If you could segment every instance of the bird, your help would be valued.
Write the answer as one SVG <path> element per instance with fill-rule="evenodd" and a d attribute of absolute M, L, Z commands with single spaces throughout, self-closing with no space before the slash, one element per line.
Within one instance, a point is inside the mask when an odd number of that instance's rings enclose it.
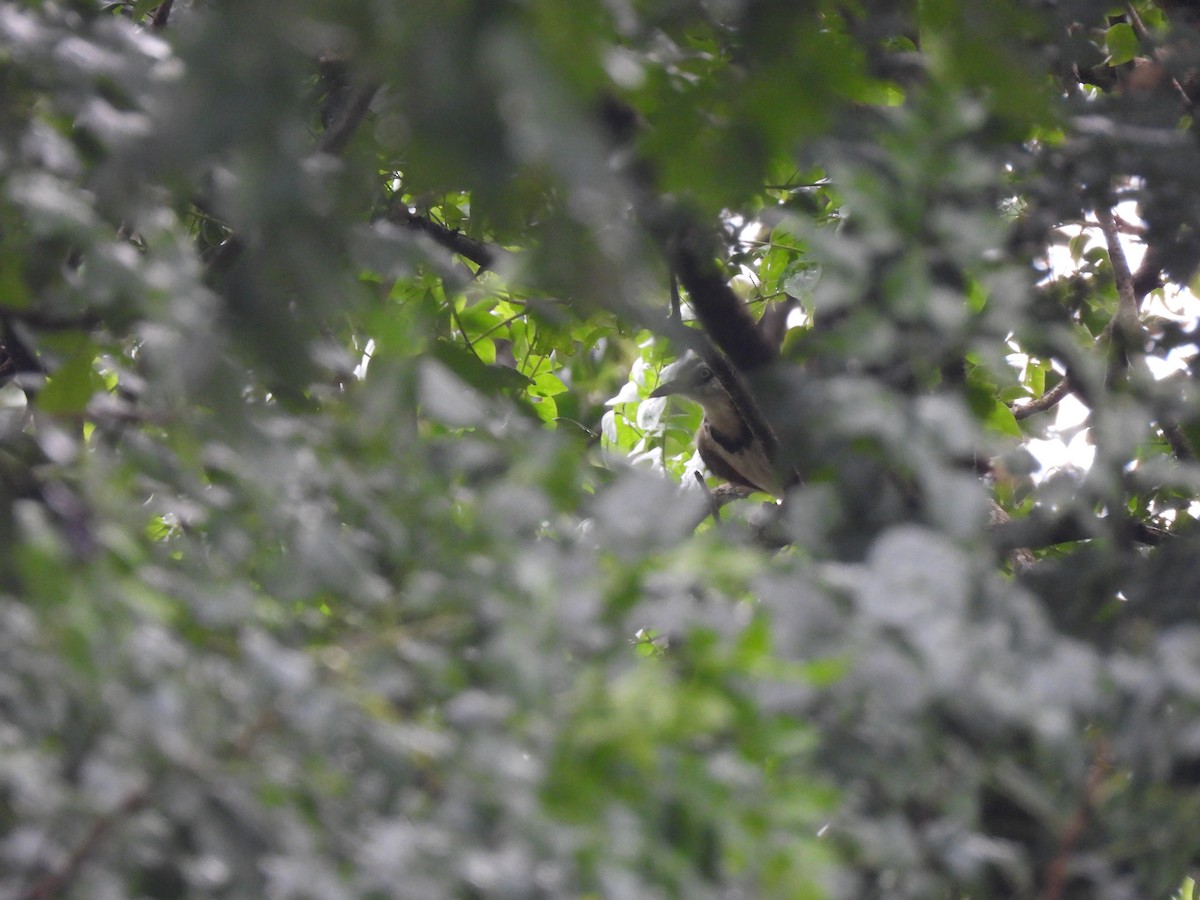
<path fill-rule="evenodd" d="M 770 454 L 760 438 L 750 426 L 735 400 L 712 365 L 701 356 L 688 356 L 681 361 L 671 380 L 662 384 L 649 394 L 650 399 L 678 395 L 694 401 L 702 407 L 704 414 L 696 436 L 696 446 L 702 461 L 713 475 L 740 489 L 782 496 L 783 486 Z"/>

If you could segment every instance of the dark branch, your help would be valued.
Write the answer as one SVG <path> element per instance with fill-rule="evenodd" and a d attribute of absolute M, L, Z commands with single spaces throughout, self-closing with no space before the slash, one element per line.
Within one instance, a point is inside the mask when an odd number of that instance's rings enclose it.
<path fill-rule="evenodd" d="M 1147 335 L 1140 318 L 1140 301 L 1144 295 L 1138 292 L 1137 277 L 1131 272 L 1119 237 L 1118 226 L 1110 210 L 1106 208 L 1096 208 L 1096 216 L 1106 240 L 1118 293 L 1118 309 L 1105 332 L 1110 332 L 1114 343 L 1112 361 L 1113 366 L 1144 353 Z M 1195 459 L 1196 454 L 1176 422 L 1160 419 L 1159 424 L 1164 436 L 1178 459 L 1185 460 Z"/>
<path fill-rule="evenodd" d="M 1184 434 L 1179 425 L 1173 422 L 1160 422 L 1159 425 L 1164 437 L 1176 458 L 1181 461 L 1196 461 L 1196 453 Z"/>
<path fill-rule="evenodd" d="M 710 240 L 704 231 L 688 223 L 679 223 L 672 233 L 666 234 L 665 247 L 669 264 L 688 294 L 689 300 L 703 328 L 738 371 L 749 373 L 768 364 L 775 358 L 775 349 L 762 337 L 745 305 L 729 286 L 725 274 L 715 261 Z"/>
<path fill-rule="evenodd" d="M 603 100 L 598 111 L 601 124 L 609 134 L 619 167 L 634 197 L 636 217 L 659 245 L 670 270 L 688 294 L 688 299 L 704 331 L 737 371 L 747 374 L 767 365 L 775 358 L 775 350 L 758 331 L 754 320 L 741 300 L 728 285 L 726 275 L 716 261 L 715 229 L 695 222 L 693 216 L 677 203 L 664 197 L 655 188 L 653 166 L 638 155 L 633 143 L 642 121 L 636 111 L 619 99 L 608 97 Z"/>
<path fill-rule="evenodd" d="M 1162 254 L 1152 245 L 1147 245 L 1146 252 L 1138 271 L 1133 274 L 1133 285 L 1135 294 L 1139 301 L 1152 291 L 1163 286 L 1164 281 L 1159 261 Z"/>
<path fill-rule="evenodd" d="M 0 342 L 11 365 L 11 372 L 13 376 L 27 373 L 40 374 L 44 373 L 44 369 L 36 355 L 27 345 L 15 328 L 10 313 L 2 313 L 0 317 Z"/>
<path fill-rule="evenodd" d="M 114 812 L 96 819 L 81 842 L 75 848 L 60 869 L 45 876 L 20 896 L 22 900 L 48 900 L 68 892 L 88 860 L 96 851 L 108 835 L 127 818 L 142 808 L 148 800 L 148 790 L 137 789 L 126 796 Z"/>
<path fill-rule="evenodd" d="M 365 116 L 378 89 L 379 84 L 367 84 L 354 88 L 340 113 L 332 124 L 322 135 L 317 145 L 317 151 L 336 155 L 343 151 Z"/>
<path fill-rule="evenodd" d="M 1153 46 L 1153 37 L 1150 33 L 1133 3 L 1127 3 L 1125 7 L 1127 19 L 1134 30 L 1143 46 L 1149 48 Z M 1195 106 L 1186 88 L 1175 75 L 1168 73 L 1169 81 L 1181 100 L 1184 108 L 1190 112 Z M 1165 70 L 1164 61 L 1159 51 L 1155 50 L 1153 54 L 1153 65 L 1158 66 L 1161 70 Z"/>
<path fill-rule="evenodd" d="M 473 238 L 411 211 L 402 203 L 395 203 L 388 214 L 388 219 L 430 237 L 437 244 L 475 263 L 482 270 L 493 269 L 497 261 L 505 252 L 501 248 Z"/>
<path fill-rule="evenodd" d="M 315 152 L 333 154 L 342 152 L 369 109 L 370 104 L 378 88 L 377 84 L 361 85 L 351 93 L 350 98 L 317 143 Z M 231 233 L 225 241 L 205 254 L 204 261 L 208 268 L 210 279 L 231 268 L 240 257 L 245 247 L 237 234 Z M 204 198 L 198 198 L 193 201 L 197 208 L 208 214 L 208 204 Z"/>
<path fill-rule="evenodd" d="M 1084 540 L 1094 539 L 1111 532 L 1111 522 L 1099 517 L 1085 517 L 1077 514 L 1055 515 L 1036 509 L 1026 516 L 996 525 L 989 530 L 989 538 L 994 548 L 1001 554 L 1007 554 L 1022 548 L 1039 549 Z M 1152 546 L 1160 544 L 1170 536 L 1169 532 L 1143 522 L 1128 522 L 1130 532 L 1128 536 L 1133 541 Z"/>
<path fill-rule="evenodd" d="M 27 403 L 32 403 L 37 395 L 45 370 L 35 351 L 29 347 L 13 321 L 12 315 L 3 312 L 0 316 L 0 383 L 7 383 L 13 379 L 26 396 Z"/>
<path fill-rule="evenodd" d="M 4 321 L 4 332 L 6 336 L 11 328 L 11 323 L 17 322 L 30 327 L 45 331 L 89 330 L 98 327 L 102 322 L 101 317 L 94 313 L 86 313 L 70 316 L 61 316 L 30 308 L 18 309 L 0 307 L 0 321 Z"/>
<path fill-rule="evenodd" d="M 1106 744 L 1101 741 L 1095 757 L 1090 767 L 1075 811 L 1062 833 L 1058 849 L 1047 871 L 1045 886 L 1039 896 L 1039 900 L 1059 900 L 1065 891 L 1069 875 L 1069 863 L 1071 855 L 1085 831 L 1094 813 L 1105 781 L 1111 770 L 1112 765 Z"/>
<path fill-rule="evenodd" d="M 782 299 L 772 302 L 768 302 L 757 323 L 756 327 L 762 337 L 773 349 L 777 353 L 784 341 L 788 326 L 788 319 L 792 311 L 800 304 L 795 297 L 785 294 Z"/>
<path fill-rule="evenodd" d="M 714 230 L 696 225 L 689 213 L 655 191 L 651 165 L 638 158 L 631 145 L 639 120 L 635 113 L 619 101 L 610 100 L 602 111 L 602 120 L 625 161 L 622 168 L 634 197 L 637 217 L 659 245 L 672 275 L 672 314 L 651 327 L 707 358 L 752 433 L 761 443 L 770 459 L 778 459 L 779 440 L 741 376 L 766 366 L 776 358 L 776 349 L 764 338 L 742 300 L 731 289 L 718 262 Z M 682 326 L 675 312 L 676 281 L 687 291 L 688 301 L 703 329 L 701 334 Z"/>
<path fill-rule="evenodd" d="M 166 27 L 173 5 L 173 0 L 165 0 L 156 10 L 151 22 L 151 27 L 155 29 L 161 29 Z"/>
<path fill-rule="evenodd" d="M 1106 243 L 1118 295 L 1117 309 L 1102 335 L 1111 341 L 1112 347 L 1110 375 L 1127 367 L 1132 359 L 1141 355 L 1145 345 L 1145 335 L 1140 319 L 1139 303 L 1134 286 L 1134 278 L 1127 261 L 1112 212 L 1107 207 L 1096 207 L 1095 214 Z"/>
<path fill-rule="evenodd" d="M 1039 397 L 1031 401 L 1020 404 L 1013 404 L 1011 408 L 1015 419 L 1022 420 L 1038 413 L 1051 409 L 1067 396 L 1072 393 L 1074 389 L 1069 376 L 1065 376 L 1059 383 Z"/>

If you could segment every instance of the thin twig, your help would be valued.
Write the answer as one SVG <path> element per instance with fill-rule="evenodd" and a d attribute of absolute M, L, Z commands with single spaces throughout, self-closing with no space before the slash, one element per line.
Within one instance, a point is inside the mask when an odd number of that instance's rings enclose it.
<path fill-rule="evenodd" d="M 1130 222 L 1119 216 L 1114 216 L 1114 220 L 1118 231 L 1123 234 L 1138 237 L 1144 237 L 1146 233 L 1146 227 Z"/>
<path fill-rule="evenodd" d="M 1118 296 L 1117 309 L 1101 335 L 1101 340 L 1107 339 L 1111 346 L 1109 374 L 1111 378 L 1129 366 L 1133 359 L 1140 356 L 1145 346 L 1145 334 L 1140 319 L 1139 301 L 1135 291 L 1133 275 L 1128 264 L 1112 212 L 1106 207 L 1096 207 L 1094 212 L 1101 231 L 1105 239 Z"/>
<path fill-rule="evenodd" d="M 1141 43 L 1148 48 L 1153 48 L 1154 41 L 1133 3 L 1126 3 L 1126 12 L 1129 23 L 1137 35 Z M 1167 72 L 1170 83 L 1180 97 L 1186 109 L 1192 110 L 1194 106 L 1193 102 L 1183 85 L 1175 76 L 1168 71 L 1158 50 L 1154 49 L 1154 63 L 1162 67 Z"/>
<path fill-rule="evenodd" d="M 498 322 L 486 331 L 479 335 L 477 339 L 481 339 L 489 337 L 494 333 L 506 327 L 515 321 L 528 315 L 528 311 L 526 310 L 521 312 L 513 314 Z M 517 303 L 521 301 L 508 300 L 511 303 Z"/>
<path fill-rule="evenodd" d="M 94 820 L 86 835 L 70 854 L 62 867 L 45 876 L 20 896 L 20 900 L 48 900 L 66 892 L 78 877 L 85 864 L 111 832 L 126 819 L 145 806 L 149 798 L 149 788 L 142 787 L 128 793 L 115 810 Z"/>
<path fill-rule="evenodd" d="M 1047 871 L 1045 886 L 1039 896 L 1039 900 L 1060 900 L 1066 885 L 1070 855 L 1087 825 L 1095 807 L 1099 790 L 1104 779 L 1112 767 L 1106 745 L 1102 741 L 1087 775 L 1077 809 L 1064 830 L 1056 854 Z"/>
<path fill-rule="evenodd" d="M 1147 334 L 1140 318 L 1140 298 L 1136 286 L 1136 277 L 1131 271 L 1121 243 L 1116 222 L 1111 210 L 1100 206 L 1094 211 L 1106 241 L 1118 294 L 1118 309 L 1105 331 L 1114 345 L 1110 362 L 1110 377 L 1120 368 L 1127 367 L 1133 358 L 1141 356 L 1145 350 Z M 1176 423 L 1160 420 L 1159 425 L 1177 458 L 1183 460 L 1195 459 L 1195 453 Z"/>
<path fill-rule="evenodd" d="M 452 317 L 459 330 L 468 349 L 471 353 L 479 362 L 483 362 L 475 348 L 475 344 L 467 332 L 456 308 L 453 300 L 451 300 L 448 305 Z"/>
<path fill-rule="evenodd" d="M 721 504 L 715 497 L 709 488 L 702 473 L 696 470 L 693 475 L 704 494 L 714 523 L 721 524 L 720 510 Z"/>

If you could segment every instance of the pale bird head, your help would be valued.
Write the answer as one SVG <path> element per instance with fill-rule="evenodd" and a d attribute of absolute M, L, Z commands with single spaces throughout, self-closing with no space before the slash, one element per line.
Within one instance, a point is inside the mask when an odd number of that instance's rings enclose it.
<path fill-rule="evenodd" d="M 711 365 L 700 356 L 689 355 L 678 363 L 670 379 L 651 393 L 648 397 L 655 398 L 678 395 L 698 403 L 704 410 L 707 422 L 721 433 L 728 435 L 741 434 L 747 426 L 732 397 Z"/>
<path fill-rule="evenodd" d="M 648 397 L 653 398 L 680 395 L 699 403 L 707 409 L 714 404 L 729 403 L 728 394 L 716 373 L 704 359 L 698 356 L 689 356 L 680 362 L 675 369 L 670 380 L 659 385 Z"/>

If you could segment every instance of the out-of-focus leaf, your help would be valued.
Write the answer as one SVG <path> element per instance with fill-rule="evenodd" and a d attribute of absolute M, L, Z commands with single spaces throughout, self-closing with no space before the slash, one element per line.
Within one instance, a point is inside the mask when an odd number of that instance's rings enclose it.
<path fill-rule="evenodd" d="M 38 394 L 37 403 L 41 410 L 50 413 L 78 413 L 83 410 L 95 392 L 105 387 L 95 370 L 97 348 L 88 340 L 81 336 L 76 338 L 59 342 L 66 352 L 62 363 L 47 377 L 45 386 Z"/>
<path fill-rule="evenodd" d="M 1096 5 L 928 0 L 915 4 L 743 3 L 329 4 L 156 4 L 0 4 L 0 381 L 0 744 L 0 896 L 26 896 L 47 884 L 90 896 L 889 897 L 1170 896 L 1194 863 L 1200 641 L 1194 626 L 1197 470 L 1183 446 L 1200 420 L 1190 361 L 1196 338 L 1176 291 L 1200 266 L 1200 154 L 1185 107 L 1194 25 L 1182 4 L 1133 4 L 1178 85 L 1137 62 L 1141 31 Z M 647 400 L 696 327 L 720 346 L 736 336 L 720 301 L 724 277 L 753 314 L 795 296 L 780 359 L 743 374 L 794 485 L 785 496 L 728 499 L 695 450 L 703 408 L 684 396 Z M 1109 353 L 1117 280 L 1096 212 L 1110 199 L 1141 291 L 1146 339 L 1130 360 Z M 1045 394 L 1066 370 L 1087 418 L 1070 402 L 1017 423 L 1007 407 Z M 1084 805 L 1087 834 L 1064 842 L 1064 822 Z M 708 401 L 729 453 L 746 449 Z"/>
<path fill-rule="evenodd" d="M 529 386 L 532 382 L 527 377 L 510 367 L 498 365 L 488 365 L 470 349 L 446 342 L 438 342 L 433 348 L 433 355 L 457 376 L 477 390 L 487 393 L 495 394 Z"/>
<path fill-rule="evenodd" d="M 1126 22 L 1120 22 L 1111 26 L 1105 31 L 1104 42 L 1108 55 L 1107 64 L 1111 66 L 1118 66 L 1129 62 L 1141 53 L 1140 42 L 1132 25 Z"/>

